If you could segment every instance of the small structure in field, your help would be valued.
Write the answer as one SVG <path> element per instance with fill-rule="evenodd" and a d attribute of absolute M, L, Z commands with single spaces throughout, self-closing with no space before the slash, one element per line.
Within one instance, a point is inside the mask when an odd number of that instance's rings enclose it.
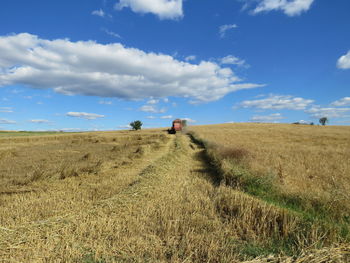
<path fill-rule="evenodd" d="M 183 131 L 183 129 L 187 126 L 187 122 L 186 120 L 176 119 L 172 122 L 172 126 L 169 130 L 168 128 L 168 133 L 171 134 L 176 134 L 176 132 Z"/>

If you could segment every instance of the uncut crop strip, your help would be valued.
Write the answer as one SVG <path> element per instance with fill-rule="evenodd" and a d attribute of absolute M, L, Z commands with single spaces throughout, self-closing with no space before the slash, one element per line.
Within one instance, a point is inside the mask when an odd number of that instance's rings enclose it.
<path fill-rule="evenodd" d="M 316 196 L 311 198 L 307 196 L 308 192 L 300 193 L 296 196 L 287 191 L 290 186 L 284 184 L 281 188 L 281 176 L 277 173 L 273 178 L 270 174 L 258 173 L 253 169 L 251 163 L 256 162 L 255 157 L 257 153 L 252 152 L 252 148 L 245 147 L 245 141 L 241 139 L 235 141 L 232 137 L 231 142 L 227 134 L 243 131 L 240 128 L 248 129 L 249 125 L 218 125 L 213 127 L 207 126 L 193 128 L 198 133 L 193 135 L 197 141 L 206 147 L 209 160 L 214 164 L 219 173 L 219 181 L 225 182 L 226 184 L 265 201 L 287 209 L 287 212 L 299 218 L 297 223 L 302 227 L 298 229 L 301 239 L 296 236 L 292 238 L 290 236 L 285 240 L 293 240 L 295 248 L 301 250 L 305 248 L 316 247 L 327 245 L 337 244 L 337 242 L 348 242 L 350 238 L 348 234 L 349 225 L 346 219 L 349 214 L 349 209 L 345 206 L 349 203 L 336 203 L 342 200 L 327 200 L 321 199 Z M 276 135 L 281 127 L 288 134 L 287 126 L 277 126 L 270 125 L 271 129 L 276 128 Z M 244 137 L 248 133 L 258 134 L 261 130 L 254 130 L 255 125 L 251 125 L 253 130 L 245 131 Z M 226 138 L 225 145 L 219 144 L 223 138 Z M 269 149 L 270 145 L 261 145 L 270 151 L 275 148 Z M 280 140 L 280 144 L 284 142 L 280 139 L 272 138 L 276 142 Z M 348 192 L 344 191 L 339 193 L 345 196 Z M 229 205 L 225 210 L 232 211 Z M 343 137 L 339 136 L 341 142 L 344 138 L 344 134 Z M 332 198 L 337 198 L 338 193 Z M 334 205 L 329 207 L 329 202 Z M 214 138 L 214 133 L 217 133 Z"/>

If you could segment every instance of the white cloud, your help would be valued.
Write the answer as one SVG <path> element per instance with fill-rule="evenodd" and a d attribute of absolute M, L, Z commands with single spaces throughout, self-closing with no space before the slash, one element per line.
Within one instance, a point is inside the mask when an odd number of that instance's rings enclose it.
<path fill-rule="evenodd" d="M 145 118 L 150 119 L 156 119 L 156 117 L 154 116 L 148 116 Z"/>
<path fill-rule="evenodd" d="M 190 118 L 181 118 L 181 120 L 185 120 L 189 123 L 193 123 L 197 122 L 197 121 Z"/>
<path fill-rule="evenodd" d="M 254 122 L 275 122 L 279 120 L 284 119 L 284 117 L 279 113 L 275 113 L 273 114 L 261 116 L 253 116 L 250 120 Z"/>
<path fill-rule="evenodd" d="M 128 124 L 126 125 L 122 125 L 118 126 L 118 128 L 123 129 L 129 129 L 132 127 Z"/>
<path fill-rule="evenodd" d="M 16 124 L 16 121 L 4 119 L 2 118 L 0 118 L 0 124 Z"/>
<path fill-rule="evenodd" d="M 183 11 L 182 6 L 183 4 L 183 0 L 121 0 L 115 5 L 115 9 L 120 10 L 126 7 L 130 7 L 132 11 L 136 13 L 151 13 L 157 15 L 161 19 L 178 19 L 183 17 Z"/>
<path fill-rule="evenodd" d="M 263 99 L 253 100 L 249 100 L 241 102 L 238 106 L 240 107 L 247 108 L 255 108 L 267 110 L 272 109 L 282 109 L 299 110 L 303 110 L 312 103 L 314 102 L 313 100 L 290 96 L 291 95 L 271 95 L 268 97 Z"/>
<path fill-rule="evenodd" d="M 107 34 L 114 37 L 121 39 L 122 37 L 118 34 L 105 28 L 100 29 Z"/>
<path fill-rule="evenodd" d="M 68 132 L 79 132 L 83 130 L 80 128 L 61 128 L 63 129 L 59 129 L 59 131 Z"/>
<path fill-rule="evenodd" d="M 221 58 L 220 62 L 222 63 L 220 64 L 230 64 L 235 65 L 248 67 L 248 66 L 245 61 L 246 60 L 243 60 L 237 57 L 230 55 L 227 56 L 222 58 Z"/>
<path fill-rule="evenodd" d="M 192 55 L 188 56 L 185 58 L 185 61 L 192 61 L 196 59 L 196 56 Z"/>
<path fill-rule="evenodd" d="M 348 51 L 348 53 L 340 57 L 337 62 L 337 67 L 341 69 L 350 69 L 350 51 Z"/>
<path fill-rule="evenodd" d="M 97 103 L 105 105 L 111 105 L 114 103 L 112 101 L 102 100 L 101 100 Z"/>
<path fill-rule="evenodd" d="M 14 89 L 10 92 L 14 94 L 20 94 L 18 93 L 24 92 L 22 91 L 24 90 Z"/>
<path fill-rule="evenodd" d="M 167 116 L 162 116 L 159 118 L 164 119 L 171 119 L 174 117 L 171 115 L 165 115 Z"/>
<path fill-rule="evenodd" d="M 162 113 L 166 112 L 166 109 L 165 108 L 159 109 L 156 107 L 152 105 L 145 105 L 139 108 L 141 109 L 138 110 L 145 112 L 158 113 Z"/>
<path fill-rule="evenodd" d="M 105 12 L 101 9 L 97 10 L 92 11 L 92 13 L 90 14 L 98 16 L 103 17 L 105 16 Z"/>
<path fill-rule="evenodd" d="M 281 11 L 285 13 L 285 14 L 289 16 L 293 16 L 300 15 L 300 14 L 309 10 L 314 0 L 257 0 L 258 4 L 252 12 L 254 14 L 260 13 L 263 12 L 267 12 L 275 10 L 276 11 Z M 246 8 L 249 5 L 245 5 Z M 248 1 L 250 0 L 246 0 L 246 2 Z"/>
<path fill-rule="evenodd" d="M 238 27 L 236 24 L 229 24 L 225 25 L 221 25 L 219 28 L 219 33 L 221 38 L 224 38 L 226 34 L 227 31 L 230 30 L 234 29 Z"/>
<path fill-rule="evenodd" d="M 156 104 L 160 101 L 156 99 L 155 99 L 151 99 L 147 101 L 147 104 Z"/>
<path fill-rule="evenodd" d="M 40 124 L 44 124 L 51 123 L 51 121 L 43 119 L 31 119 L 33 120 L 29 120 L 29 122 L 34 123 Z"/>
<path fill-rule="evenodd" d="M 86 119 L 91 120 L 99 118 L 102 118 L 106 116 L 97 114 L 93 113 L 79 112 L 78 112 L 70 112 L 66 113 L 66 116 L 72 117 L 76 117 Z"/>
<path fill-rule="evenodd" d="M 10 107 L 0 107 L 0 113 L 13 113 L 13 109 Z"/>
<path fill-rule="evenodd" d="M 328 118 L 344 118 L 349 117 L 350 112 L 350 108 L 335 108 L 331 107 L 323 108 L 319 106 L 313 106 L 313 107 L 305 111 L 305 112 L 309 113 L 312 117 L 317 118 L 327 117 Z"/>
<path fill-rule="evenodd" d="M 72 42 L 67 39 L 49 40 L 41 39 L 33 35 L 24 33 L 20 34 L 0 37 L 0 86 L 21 84 L 25 86 L 41 89 L 50 88 L 59 93 L 70 95 L 78 94 L 82 95 L 106 97 L 117 97 L 125 99 L 142 99 L 152 97 L 167 97 L 171 96 L 191 98 L 197 101 L 206 102 L 218 100 L 227 94 L 238 90 L 256 88 L 264 85 L 248 83 L 241 83 L 239 79 L 230 68 L 224 68 L 213 62 L 202 61 L 198 64 L 193 64 L 175 59 L 171 56 L 162 54 L 148 53 L 138 49 L 125 47 L 119 43 L 111 44 L 99 44 L 93 41 L 86 41 Z"/>
<path fill-rule="evenodd" d="M 350 106 L 350 97 L 345 97 L 341 99 L 333 102 L 332 104 L 331 102 L 331 106 L 337 106 L 335 107 L 342 106 Z"/>

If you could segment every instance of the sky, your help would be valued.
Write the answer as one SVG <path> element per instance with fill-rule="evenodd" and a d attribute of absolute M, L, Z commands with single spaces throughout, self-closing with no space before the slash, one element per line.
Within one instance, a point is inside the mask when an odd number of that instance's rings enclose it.
<path fill-rule="evenodd" d="M 200 0 L 30 0 L 2 0 L 0 11 L 0 130 L 47 130 L 80 131 L 128 129 L 129 122 L 141 119 L 144 128 L 169 127 L 174 118 L 186 119 L 190 125 L 196 125 L 238 122 L 307 123 L 318 123 L 319 118 L 327 116 L 330 125 L 350 125 L 350 0 Z"/>

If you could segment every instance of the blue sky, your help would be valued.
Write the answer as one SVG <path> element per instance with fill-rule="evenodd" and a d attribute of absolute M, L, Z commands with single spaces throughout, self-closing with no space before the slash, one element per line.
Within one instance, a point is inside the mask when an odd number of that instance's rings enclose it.
<path fill-rule="evenodd" d="M 232 122 L 276 122 L 289 123 L 297 121 L 317 122 L 320 117 L 327 116 L 333 125 L 350 125 L 350 0 L 323 1 L 319 0 L 146 0 L 92 0 L 86 1 L 2 0 L 0 13 L 0 130 L 102 130 L 123 129 L 133 120 L 141 120 L 145 127 L 168 127 L 174 118 L 187 118 L 190 124 L 208 124 Z"/>

